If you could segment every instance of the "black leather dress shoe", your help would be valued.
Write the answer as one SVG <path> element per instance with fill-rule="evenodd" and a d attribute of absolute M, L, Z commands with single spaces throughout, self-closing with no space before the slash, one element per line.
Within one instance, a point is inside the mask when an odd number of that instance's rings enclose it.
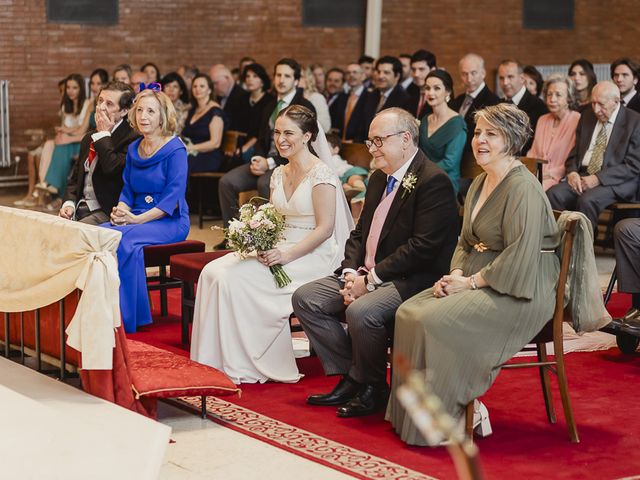
<path fill-rule="evenodd" d="M 337 409 L 337 416 L 343 418 L 363 416 L 369 415 L 381 411 L 386 407 L 389 395 L 389 387 L 385 384 L 366 384 L 361 389 L 358 394 L 345 405 Z"/>
<path fill-rule="evenodd" d="M 640 318 L 635 317 L 625 322 L 621 325 L 620 330 L 625 332 L 636 336 L 640 336 Z"/>
<path fill-rule="evenodd" d="M 312 395 L 307 398 L 307 403 L 311 405 L 326 406 L 335 406 L 345 404 L 355 396 L 360 389 L 361 385 L 357 383 L 347 376 L 343 376 L 342 378 L 330 393 L 324 394 L 316 394 Z"/>

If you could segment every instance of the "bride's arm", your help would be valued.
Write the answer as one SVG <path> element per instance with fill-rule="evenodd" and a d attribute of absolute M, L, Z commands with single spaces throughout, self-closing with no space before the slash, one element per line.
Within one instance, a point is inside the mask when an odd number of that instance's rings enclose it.
<path fill-rule="evenodd" d="M 259 260 L 267 266 L 279 264 L 284 265 L 293 261 L 311 252 L 321 244 L 333 234 L 335 221 L 336 201 L 335 185 L 321 183 L 313 187 L 312 192 L 312 197 L 316 227 L 305 237 L 299 242 L 292 247 L 286 250 L 275 249 L 260 253 Z"/>

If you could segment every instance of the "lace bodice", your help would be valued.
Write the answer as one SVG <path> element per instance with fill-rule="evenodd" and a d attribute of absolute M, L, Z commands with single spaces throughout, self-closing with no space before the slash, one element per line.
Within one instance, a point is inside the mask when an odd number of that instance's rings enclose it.
<path fill-rule="evenodd" d="M 277 209 L 286 217 L 286 222 L 291 225 L 306 228 L 314 228 L 316 225 L 312 197 L 312 191 L 313 187 L 319 184 L 329 184 L 337 188 L 339 187 L 337 178 L 335 174 L 328 166 L 323 163 L 317 163 L 307 174 L 287 201 L 284 190 L 283 181 L 284 166 L 276 167 L 271 178 L 272 202 Z"/>

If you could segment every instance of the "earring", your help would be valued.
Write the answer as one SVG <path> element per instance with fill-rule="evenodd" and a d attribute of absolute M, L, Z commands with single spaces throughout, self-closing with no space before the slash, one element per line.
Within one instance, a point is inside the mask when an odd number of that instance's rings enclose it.
<path fill-rule="evenodd" d="M 449 102 L 451 98 L 450 95 L 447 95 L 446 99 L 445 99 L 447 103 Z"/>

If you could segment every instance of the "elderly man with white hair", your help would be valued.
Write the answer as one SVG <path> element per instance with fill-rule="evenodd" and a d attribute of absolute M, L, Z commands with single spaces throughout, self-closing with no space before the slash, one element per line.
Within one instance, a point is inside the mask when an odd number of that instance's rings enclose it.
<path fill-rule="evenodd" d="M 230 120 L 229 129 L 244 132 L 248 132 L 249 118 L 249 94 L 242 87 L 235 83 L 232 73 L 224 64 L 218 64 L 211 67 L 210 72 L 210 76 L 214 85 L 214 90 L 218 101 Z"/>
<path fill-rule="evenodd" d="M 595 230 L 600 212 L 609 205 L 618 201 L 629 201 L 635 199 L 638 189 L 638 177 L 640 173 L 640 115 L 632 110 L 621 108 L 619 88 L 612 81 L 601 81 L 593 88 L 591 101 L 592 109 L 585 110 L 581 117 L 576 130 L 576 142 L 566 161 L 566 180 L 546 191 L 552 207 L 559 210 L 563 209 L 580 211 L 588 217 Z"/>

